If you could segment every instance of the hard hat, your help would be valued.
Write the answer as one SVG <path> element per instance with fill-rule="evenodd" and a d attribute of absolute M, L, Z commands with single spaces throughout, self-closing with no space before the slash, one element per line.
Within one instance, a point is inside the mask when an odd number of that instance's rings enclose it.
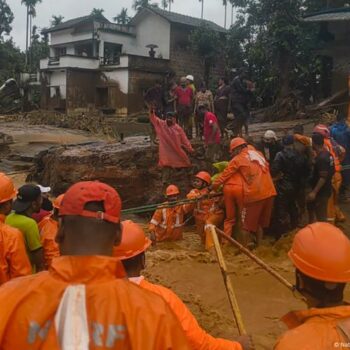
<path fill-rule="evenodd" d="M 247 145 L 247 143 L 243 138 L 237 137 L 233 139 L 232 138 L 230 145 L 230 150 L 231 152 L 238 147 L 243 145 Z"/>
<path fill-rule="evenodd" d="M 307 226 L 299 231 L 294 238 L 292 246 L 288 254 L 295 267 L 305 275 L 315 279 L 328 282 L 341 283 L 350 282 L 350 240 L 343 234 L 341 230 L 328 223 L 318 222 Z"/>
<path fill-rule="evenodd" d="M 57 209 L 60 209 L 62 201 L 64 197 L 64 194 L 62 194 L 58 196 L 53 202 L 53 207 Z"/>
<path fill-rule="evenodd" d="M 8 201 L 14 198 L 17 194 L 17 192 L 15 188 L 12 180 L 3 173 L 0 173 L 0 203 L 3 203 Z"/>
<path fill-rule="evenodd" d="M 321 134 L 324 138 L 330 138 L 330 132 L 327 126 L 323 124 L 319 124 L 315 126 L 313 130 L 313 133 Z"/>
<path fill-rule="evenodd" d="M 173 185 L 169 185 L 166 190 L 166 196 L 169 196 L 176 195 L 180 194 L 180 192 L 177 186 Z"/>
<path fill-rule="evenodd" d="M 200 179 L 205 182 L 209 185 L 211 184 L 211 176 L 208 172 L 202 171 L 198 173 L 197 173 L 195 177 L 199 179 Z"/>
<path fill-rule="evenodd" d="M 273 139 L 277 140 L 277 137 L 276 133 L 272 130 L 267 130 L 264 135 L 264 138 L 267 139 Z"/>
<path fill-rule="evenodd" d="M 186 79 L 192 81 L 193 83 L 194 79 L 193 75 L 188 75 L 187 74 Z"/>
<path fill-rule="evenodd" d="M 113 256 L 123 260 L 129 259 L 138 255 L 145 251 L 150 246 L 152 242 L 149 238 L 145 236 L 143 229 L 137 224 L 132 221 L 128 220 L 122 222 L 122 236 L 121 243 L 113 248 Z"/>

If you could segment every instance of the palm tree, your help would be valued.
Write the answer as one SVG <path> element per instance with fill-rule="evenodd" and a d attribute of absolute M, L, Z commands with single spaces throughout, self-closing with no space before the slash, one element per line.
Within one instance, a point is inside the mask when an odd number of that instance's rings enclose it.
<path fill-rule="evenodd" d="M 201 19 L 203 19 L 204 13 L 204 0 L 199 0 L 200 3 L 201 1 Z"/>
<path fill-rule="evenodd" d="M 229 0 L 231 4 L 231 26 L 233 25 L 234 17 L 234 0 Z"/>
<path fill-rule="evenodd" d="M 169 2 L 169 13 L 171 10 L 171 4 L 175 1 L 173 0 L 168 0 Z"/>
<path fill-rule="evenodd" d="M 130 19 L 130 18 L 127 13 L 127 8 L 125 8 L 123 7 L 120 13 L 115 17 L 112 19 L 115 21 L 119 24 L 126 25 L 129 23 Z"/>
<path fill-rule="evenodd" d="M 162 0 L 161 3 L 164 10 L 168 7 L 168 0 Z"/>
<path fill-rule="evenodd" d="M 95 16 L 100 17 L 98 16 L 103 16 L 104 9 L 98 8 L 93 8 L 93 9 L 90 14 L 91 16 Z"/>
<path fill-rule="evenodd" d="M 58 25 L 62 23 L 64 18 L 62 15 L 57 15 L 59 16 L 53 15 L 52 14 L 52 19 L 50 21 L 51 27 L 57 26 Z"/>
<path fill-rule="evenodd" d="M 35 7 L 39 2 L 40 4 L 42 0 L 21 0 L 21 3 L 25 5 L 27 10 L 26 17 L 26 65 L 28 65 L 28 50 L 29 44 L 31 41 L 30 34 L 28 34 L 32 32 L 32 20 L 36 15 Z"/>
<path fill-rule="evenodd" d="M 226 29 L 227 21 L 227 0 L 223 0 L 223 4 L 225 9 L 224 26 L 225 30 Z"/>
<path fill-rule="evenodd" d="M 132 7 L 135 11 L 140 11 L 142 8 L 147 7 L 159 8 L 159 7 L 158 3 L 150 3 L 150 0 L 134 0 Z"/>

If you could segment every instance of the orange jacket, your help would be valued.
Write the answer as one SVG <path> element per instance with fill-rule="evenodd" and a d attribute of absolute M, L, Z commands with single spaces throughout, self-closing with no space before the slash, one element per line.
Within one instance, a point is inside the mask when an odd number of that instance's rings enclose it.
<path fill-rule="evenodd" d="M 213 184 L 213 188 L 217 189 L 220 185 L 225 184 L 237 183 L 236 179 L 239 175 L 243 184 L 243 199 L 245 204 L 262 200 L 276 195 L 276 191 L 269 171 L 268 163 L 260 152 L 256 151 L 253 149 L 245 148 L 236 156 L 231 160 L 227 168 L 223 172 L 219 178 L 217 178 Z"/>
<path fill-rule="evenodd" d="M 339 306 L 330 308 L 318 309 L 314 308 L 312 309 L 294 312 L 289 313 L 282 318 L 283 322 L 287 325 L 290 330 L 285 333 L 278 341 L 274 348 L 276 350 L 297 350 L 336 349 L 338 344 L 341 349 L 340 342 L 349 342 L 349 340 L 345 340 L 339 328 L 339 322 L 347 318 L 350 318 L 350 306 Z"/>
<path fill-rule="evenodd" d="M 5 224 L 4 223 L 5 219 L 5 215 L 0 215 L 0 285 L 16 277 L 29 275 L 32 274 L 32 268 L 27 254 L 23 237 L 22 233 L 20 231 Z"/>
<path fill-rule="evenodd" d="M 151 283 L 142 278 L 136 279 L 129 279 L 141 287 L 161 296 L 168 304 L 180 322 L 191 347 L 194 350 L 242 350 L 241 345 L 237 342 L 227 340 L 213 337 L 204 331 L 199 325 L 196 319 L 177 295 L 170 290 L 162 286 Z"/>
<path fill-rule="evenodd" d="M 184 222 L 184 216 L 189 207 L 180 205 L 175 207 L 169 208 L 161 208 L 156 210 L 150 222 L 149 226 L 149 230 L 155 233 L 157 241 L 172 240 L 178 240 L 182 239 L 183 230 Z"/>
<path fill-rule="evenodd" d="M 53 260 L 50 271 L 46 271 L 27 277 L 11 281 L 0 288 L 0 349 L 5 350 L 25 349 L 30 350 L 57 350 L 61 349 L 54 319 L 63 294 L 68 286 L 80 284 L 85 288 L 85 301 L 90 343 L 89 350 L 125 349 L 140 350 L 190 349 L 183 331 L 176 317 L 162 298 L 133 284 L 121 277 L 125 276 L 121 263 L 115 258 L 98 256 L 64 256 Z"/>
<path fill-rule="evenodd" d="M 49 216 L 43 219 L 38 225 L 40 233 L 42 246 L 43 246 L 45 267 L 48 269 L 51 265 L 52 259 L 60 256 L 59 247 L 55 240 L 58 230 L 58 221 L 54 220 Z"/>
<path fill-rule="evenodd" d="M 335 171 L 338 172 L 342 171 L 341 170 L 341 164 L 338 156 L 335 151 L 331 141 L 330 139 L 326 139 L 325 137 L 324 142 L 324 144 L 329 153 L 331 154 L 334 160 Z"/>
<path fill-rule="evenodd" d="M 206 221 L 212 214 L 223 214 L 223 210 L 219 207 L 221 198 L 217 197 L 215 198 L 206 198 L 195 203 L 188 205 L 188 212 L 193 211 L 196 220 Z M 200 190 L 194 189 L 189 192 L 187 196 L 188 199 L 194 199 L 198 198 L 202 196 L 209 195 L 210 192 L 208 188 L 205 188 Z"/>

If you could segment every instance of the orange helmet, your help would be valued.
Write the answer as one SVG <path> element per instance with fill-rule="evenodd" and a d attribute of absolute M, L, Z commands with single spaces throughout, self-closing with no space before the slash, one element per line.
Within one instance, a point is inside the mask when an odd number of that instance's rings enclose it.
<path fill-rule="evenodd" d="M 64 197 L 64 194 L 62 194 L 58 196 L 53 202 L 53 207 L 57 209 L 60 209 L 61 204 Z"/>
<path fill-rule="evenodd" d="M 17 192 L 11 179 L 3 173 L 0 173 L 0 203 L 3 203 L 8 201 L 14 198 L 17 194 Z"/>
<path fill-rule="evenodd" d="M 142 228 L 137 224 L 132 221 L 128 220 L 122 222 L 122 239 L 120 245 L 114 247 L 113 252 L 113 256 L 123 260 L 129 259 L 138 255 L 147 250 L 147 249 L 152 243 L 150 239 L 146 237 Z"/>
<path fill-rule="evenodd" d="M 197 173 L 195 177 L 205 182 L 209 185 L 211 184 L 211 177 L 209 173 L 204 171 L 200 171 L 202 172 Z"/>
<path fill-rule="evenodd" d="M 166 196 L 169 196 L 176 195 L 180 194 L 180 192 L 177 186 L 173 185 L 169 185 L 166 190 Z"/>
<path fill-rule="evenodd" d="M 318 222 L 307 226 L 299 231 L 294 238 L 292 246 L 288 254 L 295 267 L 307 276 L 318 280 L 337 283 L 343 283 L 350 282 L 350 240 L 343 234 L 341 230 L 328 223 Z"/>
<path fill-rule="evenodd" d="M 231 152 L 238 147 L 243 145 L 247 145 L 247 143 L 243 138 L 237 137 L 233 139 L 232 138 L 230 145 L 230 152 Z"/>

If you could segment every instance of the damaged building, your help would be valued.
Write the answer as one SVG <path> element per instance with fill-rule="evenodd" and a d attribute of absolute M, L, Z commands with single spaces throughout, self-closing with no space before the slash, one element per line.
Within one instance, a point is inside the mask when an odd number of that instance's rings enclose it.
<path fill-rule="evenodd" d="M 86 16 L 70 20 L 51 28 L 46 31 L 50 36 L 50 57 L 42 60 L 40 64 L 42 87 L 42 108 L 49 110 L 58 110 L 67 112 L 99 110 L 107 114 L 115 114 L 121 116 L 136 114 L 144 109 L 143 96 L 144 92 L 158 81 L 166 85 L 170 78 L 190 74 L 194 75 L 196 81 L 202 80 L 204 73 L 203 61 L 189 49 L 189 36 L 192 31 L 204 23 L 214 30 L 224 34 L 226 30 L 212 22 L 170 12 L 155 8 L 144 8 L 136 14 L 128 25 L 121 25 L 112 23 L 102 16 Z M 223 64 L 214 67 L 213 78 L 219 77 L 223 72 Z"/>

